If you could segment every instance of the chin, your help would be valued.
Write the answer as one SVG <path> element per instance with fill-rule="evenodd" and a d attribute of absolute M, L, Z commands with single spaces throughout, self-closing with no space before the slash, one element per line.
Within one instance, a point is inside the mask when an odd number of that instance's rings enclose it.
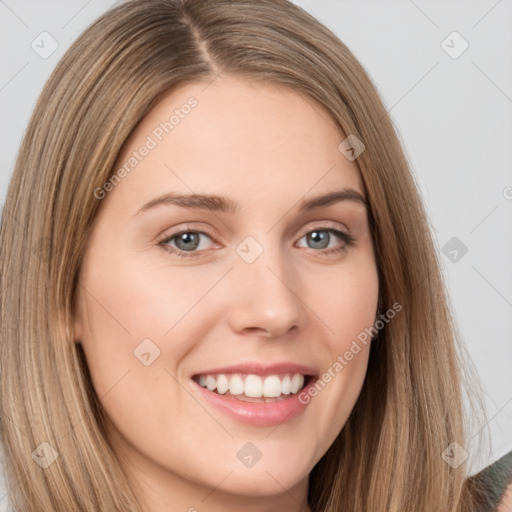
<path fill-rule="evenodd" d="M 252 497 L 256 498 L 271 497 L 281 494 L 286 490 L 291 489 L 308 477 L 308 473 L 304 474 L 296 473 L 292 474 L 284 468 L 277 468 L 262 468 L 258 471 L 254 468 L 247 470 L 237 470 L 230 474 L 221 487 L 223 491 L 231 494 L 249 498 Z"/>

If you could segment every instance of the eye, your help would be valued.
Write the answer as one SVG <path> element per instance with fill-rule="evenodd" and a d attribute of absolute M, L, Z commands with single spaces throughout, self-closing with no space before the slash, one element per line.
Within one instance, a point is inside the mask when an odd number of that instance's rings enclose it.
<path fill-rule="evenodd" d="M 207 233 L 200 231 L 189 229 L 187 229 L 168 236 L 158 243 L 166 249 L 179 257 L 187 257 L 196 256 L 196 252 L 207 249 L 202 242 L 202 238 L 205 237 L 212 240 L 211 236 Z"/>
<path fill-rule="evenodd" d="M 305 239 L 310 249 L 320 250 L 325 254 L 336 253 L 342 251 L 355 244 L 355 240 L 350 234 L 334 228 L 323 226 L 315 227 L 299 240 Z M 335 242 L 336 238 L 343 242 L 334 245 L 334 247 L 330 245 L 333 240 Z"/>
<path fill-rule="evenodd" d="M 305 239 L 309 248 L 322 254 L 338 253 L 356 244 L 355 240 L 350 234 L 334 228 L 325 226 L 316 226 L 305 234 L 299 241 Z M 204 238 L 208 239 L 212 242 L 212 236 L 206 232 L 191 229 L 187 227 L 186 229 L 167 236 L 162 240 L 159 243 L 164 249 L 181 258 L 200 256 L 198 253 L 210 248 L 208 242 L 202 243 Z M 331 242 L 337 239 L 340 241 L 332 247 Z M 300 244 L 299 247 L 305 247 Z"/>

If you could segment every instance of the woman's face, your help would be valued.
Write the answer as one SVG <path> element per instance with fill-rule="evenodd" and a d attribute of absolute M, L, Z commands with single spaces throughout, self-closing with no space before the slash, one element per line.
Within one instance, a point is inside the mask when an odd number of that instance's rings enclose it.
<path fill-rule="evenodd" d="M 223 496 L 279 500 L 289 510 L 305 497 L 308 474 L 342 429 L 360 393 L 367 367 L 369 343 L 354 350 L 354 340 L 375 322 L 378 294 L 378 279 L 366 208 L 362 183 L 356 163 L 337 148 L 345 138 L 321 105 L 286 88 L 221 75 L 211 82 L 189 83 L 164 96 L 137 128 L 124 147 L 115 168 L 117 178 L 95 193 L 103 199 L 87 246 L 81 274 L 75 324 L 76 340 L 82 344 L 96 392 L 106 413 L 109 438 L 131 479 L 156 503 L 201 509 L 201 498 L 209 511 Z M 344 191 L 336 201 L 316 199 Z M 224 198 L 206 200 L 191 194 Z"/>

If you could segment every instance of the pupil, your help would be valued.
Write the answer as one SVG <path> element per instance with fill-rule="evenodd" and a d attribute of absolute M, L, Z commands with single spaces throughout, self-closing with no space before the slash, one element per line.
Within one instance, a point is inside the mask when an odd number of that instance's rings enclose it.
<path fill-rule="evenodd" d="M 328 234 L 324 231 L 314 231 L 310 233 L 310 239 L 312 239 L 314 245 L 319 243 L 320 247 L 316 246 L 315 248 L 322 248 L 320 249 L 327 247 L 328 243 Z M 322 242 L 326 242 L 327 240 L 327 244 L 326 244 Z"/>
<path fill-rule="evenodd" d="M 194 233 L 184 233 L 178 237 L 177 240 L 176 245 L 177 243 L 178 248 L 186 250 L 192 248 L 197 248 L 198 242 L 198 234 Z M 180 247 L 180 246 L 183 242 L 185 245 Z"/>

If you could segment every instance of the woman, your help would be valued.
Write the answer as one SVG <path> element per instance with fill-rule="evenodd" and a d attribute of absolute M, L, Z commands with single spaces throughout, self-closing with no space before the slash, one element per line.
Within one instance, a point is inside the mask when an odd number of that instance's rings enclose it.
<path fill-rule="evenodd" d="M 2 437 L 13 504 L 17 510 L 87 511 L 248 510 L 475 511 L 486 481 L 466 479 L 467 436 L 462 404 L 467 365 L 461 358 L 425 214 L 392 125 L 370 79 L 348 49 L 334 35 L 299 8 L 285 1 L 213 1 L 133 0 L 112 9 L 84 32 L 62 59 L 43 90 L 23 141 L 5 205 L 1 233 L 1 393 Z"/>

